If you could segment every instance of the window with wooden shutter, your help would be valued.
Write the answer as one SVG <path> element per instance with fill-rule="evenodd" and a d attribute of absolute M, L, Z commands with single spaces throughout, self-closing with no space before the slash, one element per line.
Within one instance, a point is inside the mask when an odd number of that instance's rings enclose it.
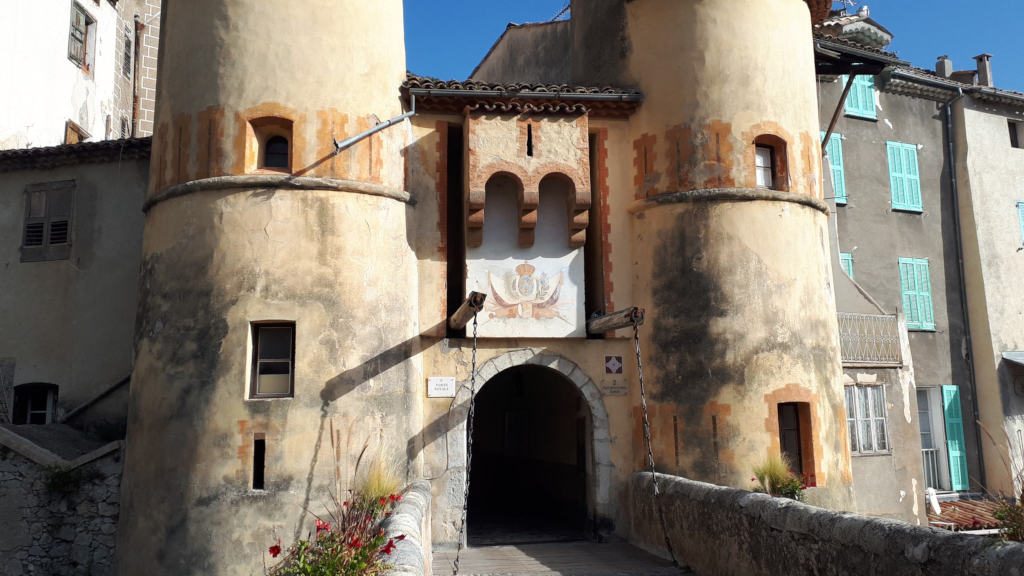
<path fill-rule="evenodd" d="M 90 52 L 91 44 L 95 41 L 90 37 L 95 31 L 95 21 L 84 8 L 76 3 L 72 3 L 69 35 L 68 58 L 77 65 L 87 72 L 91 71 L 93 58 Z"/>
<path fill-rule="evenodd" d="M 951 481 L 953 490 L 960 491 L 965 491 L 969 489 L 969 477 L 966 457 L 965 440 L 959 390 L 958 386 L 944 385 L 942 389 L 948 457 Z"/>
<path fill-rule="evenodd" d="M 928 259 L 904 258 L 899 258 L 899 265 L 903 312 L 905 317 L 908 330 L 933 331 L 937 328 L 935 324 L 930 277 L 929 263 Z"/>
<path fill-rule="evenodd" d="M 837 133 L 833 133 L 825 145 L 827 155 L 833 183 L 835 199 L 836 204 L 843 205 L 847 204 L 847 196 L 842 141 L 842 136 Z M 821 137 L 824 138 L 824 132 Z"/>
<path fill-rule="evenodd" d="M 70 255 L 72 236 L 73 197 L 75 186 L 74 180 L 34 184 L 26 187 L 25 200 L 25 218 L 21 257 L 21 262 L 33 262 L 68 259 Z"/>
<path fill-rule="evenodd" d="M 875 99 L 875 81 L 874 76 L 868 75 L 856 75 L 853 80 L 853 84 L 847 98 L 845 105 L 845 115 L 850 116 L 868 119 L 877 119 Z M 844 85 L 848 80 L 847 76 L 842 77 Z"/>
<path fill-rule="evenodd" d="M 896 142 L 887 142 L 887 150 L 891 195 L 891 205 L 893 210 L 923 212 L 923 205 L 916 145 Z"/>
<path fill-rule="evenodd" d="M 853 255 L 850 253 L 844 253 L 840 253 L 840 263 L 842 268 L 846 275 L 852 279 L 854 278 L 854 270 Z"/>

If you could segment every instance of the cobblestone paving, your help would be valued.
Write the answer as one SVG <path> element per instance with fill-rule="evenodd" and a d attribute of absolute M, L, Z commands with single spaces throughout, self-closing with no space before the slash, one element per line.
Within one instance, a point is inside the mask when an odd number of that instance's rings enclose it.
<path fill-rule="evenodd" d="M 682 571 L 665 561 L 624 543 L 600 544 L 589 542 L 534 544 L 512 546 L 497 546 L 469 548 L 463 551 L 460 568 L 460 576 L 505 576 L 520 575 L 569 576 L 679 576 L 683 574 L 692 575 L 690 571 Z M 451 576 L 455 551 L 434 552 L 433 559 L 433 576 Z"/>

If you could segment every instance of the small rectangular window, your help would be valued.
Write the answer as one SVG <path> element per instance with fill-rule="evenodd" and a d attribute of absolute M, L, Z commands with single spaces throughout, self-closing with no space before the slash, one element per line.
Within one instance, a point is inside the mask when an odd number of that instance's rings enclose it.
<path fill-rule="evenodd" d="M 836 204 L 841 205 L 847 204 L 847 198 L 842 140 L 842 136 L 837 133 L 833 133 L 825 146 L 833 183 L 835 199 Z M 824 138 L 824 132 L 821 137 Z"/>
<path fill-rule="evenodd" d="M 1008 127 L 1011 147 L 1016 148 L 1024 148 L 1024 138 L 1022 138 L 1022 127 L 1024 123 L 1012 120 L 1008 120 Z"/>
<path fill-rule="evenodd" d="M 887 145 L 888 166 L 890 178 L 891 196 L 891 205 L 893 210 L 923 212 L 923 205 L 917 151 L 917 145 L 889 141 Z"/>
<path fill-rule="evenodd" d="M 251 394 L 251 398 L 284 398 L 293 396 L 295 336 L 295 323 L 259 323 L 253 325 L 253 348 Z"/>
<path fill-rule="evenodd" d="M 25 199 L 25 215 L 21 251 L 21 262 L 32 262 L 67 259 L 70 255 L 70 247 L 72 243 L 72 224 L 74 180 L 34 184 L 26 186 Z"/>
<path fill-rule="evenodd" d="M 932 294 L 931 289 L 929 263 L 928 259 L 906 258 L 899 258 L 898 262 L 901 287 L 901 300 L 908 330 L 932 331 L 936 329 L 934 318 Z"/>
<path fill-rule="evenodd" d="M 133 46 L 132 32 L 130 27 L 125 27 L 124 31 L 122 61 L 122 73 L 125 77 L 130 78 L 132 74 Z"/>
<path fill-rule="evenodd" d="M 846 386 L 846 397 L 847 419 L 850 436 L 851 451 L 857 454 L 865 454 L 886 453 L 890 451 L 887 434 L 885 395 L 883 386 Z"/>
<path fill-rule="evenodd" d="M 253 447 L 253 459 L 252 486 L 253 490 L 265 490 L 266 441 L 264 434 L 254 434 Z"/>
<path fill-rule="evenodd" d="M 756 146 L 755 152 L 756 152 L 755 164 L 756 174 L 756 187 L 773 188 L 774 152 L 772 148 L 767 146 Z"/>
<path fill-rule="evenodd" d="M 849 116 L 868 119 L 877 119 L 877 115 L 875 97 L 875 80 L 874 76 L 868 75 L 858 75 L 854 77 L 852 86 L 845 103 L 845 114 Z M 848 76 L 843 76 L 842 80 L 844 84 L 848 81 Z"/>
<path fill-rule="evenodd" d="M 852 279 L 854 278 L 854 263 L 852 254 L 843 252 L 844 253 L 840 253 L 840 263 L 842 268 L 846 275 Z"/>

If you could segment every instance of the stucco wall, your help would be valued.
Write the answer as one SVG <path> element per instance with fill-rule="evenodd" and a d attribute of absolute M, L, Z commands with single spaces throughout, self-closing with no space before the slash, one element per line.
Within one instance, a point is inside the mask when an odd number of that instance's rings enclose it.
<path fill-rule="evenodd" d="M 77 3 L 95 20 L 94 61 L 91 71 L 86 72 L 68 58 L 70 22 L 72 0 L 40 0 L 29 2 L 12 2 L 5 6 L 5 15 L 0 24 L 0 53 L 9 55 L 4 72 L 9 84 L 0 94 L 0 149 L 50 146 L 64 143 L 65 122 L 71 119 L 91 135 L 90 141 L 120 137 L 120 119 L 132 117 L 132 79 L 122 74 L 123 43 L 125 28 L 132 29 L 132 2 L 123 1 L 116 7 L 108 2 L 81 1 Z M 107 132 L 107 115 L 111 117 L 111 133 Z"/>
<path fill-rule="evenodd" d="M 1024 198 L 1024 151 L 1010 147 L 1007 125 L 1007 118 L 1018 118 L 1015 111 L 977 102 L 968 97 L 957 103 L 955 110 L 959 192 L 964 236 L 965 273 L 967 277 L 973 348 L 978 383 L 981 418 L 992 437 L 982 436 L 989 490 L 1011 493 L 1014 487 L 1003 460 L 1012 458 L 1019 471 L 1024 462 L 1024 446 L 1019 438 L 1024 434 L 1024 397 L 1015 388 L 1015 381 L 1023 372 L 1002 359 L 1003 352 L 1024 350 L 1024 302 L 1021 298 L 1021 280 L 1024 276 L 1024 246 L 1017 206 Z M 1018 482 L 1015 493 L 1020 494 L 1021 486 Z"/>
<path fill-rule="evenodd" d="M 111 576 L 116 573 L 114 556 L 115 534 L 119 512 L 121 467 L 118 451 L 70 472 L 60 472 L 40 466 L 4 447 L 0 447 L 0 556 L 4 559 L 0 570 L 6 576 L 41 574 L 57 576 Z"/>
<path fill-rule="evenodd" d="M 794 576 L 809 575 L 874 575 L 897 576 L 924 575 L 1019 576 L 1024 573 L 1024 545 L 1000 543 L 996 538 L 964 535 L 886 520 L 829 511 L 796 502 L 659 474 L 659 481 L 663 494 L 660 500 L 668 520 L 669 534 L 679 560 L 699 574 L 750 576 L 786 574 Z M 651 475 L 643 472 L 632 477 L 630 486 L 633 511 L 631 541 L 664 556 L 664 540 L 653 505 Z"/>
<path fill-rule="evenodd" d="M 0 293 L 0 355 L 15 361 L 14 384 L 45 382 L 59 385 L 59 411 L 69 411 L 125 378 L 132 370 L 133 338 L 142 237 L 142 202 L 147 179 L 148 159 L 67 166 L 46 170 L 27 170 L 5 173 L 0 188 L 0 283 L 5 287 Z M 30 184 L 74 179 L 71 258 L 46 262 L 21 262 L 20 248 L 24 229 L 26 186 Z M 110 418 L 113 427 L 123 429 L 124 404 L 112 408 L 99 418 Z"/>
<path fill-rule="evenodd" d="M 511 24 L 472 73 L 471 79 L 484 82 L 503 83 L 565 84 L 570 77 L 571 24 L 569 20 L 562 21 L 516 25 Z"/>
<path fill-rule="evenodd" d="M 853 254 L 854 278 L 888 314 L 903 312 L 898 261 L 899 257 L 928 259 L 936 331 L 909 331 L 910 351 L 914 362 L 914 388 L 929 388 L 937 395 L 942 385 L 959 385 L 971 486 L 976 489 L 980 480 L 977 452 L 977 428 L 972 425 L 973 403 L 966 353 L 966 334 L 957 250 L 953 198 L 950 186 L 950 162 L 945 144 L 945 119 L 940 105 L 934 101 L 876 91 L 877 121 L 841 115 L 834 131 L 842 137 L 847 203 L 837 206 L 838 251 Z M 917 145 L 923 213 L 893 211 L 886 143 L 890 141 Z M 819 103 L 824 132 L 842 94 L 843 83 L 824 79 L 819 84 L 821 96 Z M 911 427 L 893 427 L 892 445 L 908 447 L 920 441 L 920 434 Z M 914 465 L 910 459 L 905 462 L 893 462 L 894 470 Z M 917 423 L 917 411 L 912 411 L 912 420 Z M 936 489 L 950 489 L 946 483 Z"/>

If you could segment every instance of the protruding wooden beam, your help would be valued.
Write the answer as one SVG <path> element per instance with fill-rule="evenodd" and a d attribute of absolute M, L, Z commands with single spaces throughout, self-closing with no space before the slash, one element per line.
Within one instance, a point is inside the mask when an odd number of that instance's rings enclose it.
<path fill-rule="evenodd" d="M 600 334 L 622 328 L 631 327 L 634 325 L 642 325 L 645 320 L 645 310 L 638 307 L 631 307 L 605 315 L 594 317 L 588 320 L 587 325 L 587 329 L 590 334 Z"/>
<path fill-rule="evenodd" d="M 462 330 L 473 319 L 474 315 L 482 311 L 487 295 L 476 291 L 470 293 L 464 302 L 452 316 L 449 320 L 449 327 L 454 330 Z"/>

